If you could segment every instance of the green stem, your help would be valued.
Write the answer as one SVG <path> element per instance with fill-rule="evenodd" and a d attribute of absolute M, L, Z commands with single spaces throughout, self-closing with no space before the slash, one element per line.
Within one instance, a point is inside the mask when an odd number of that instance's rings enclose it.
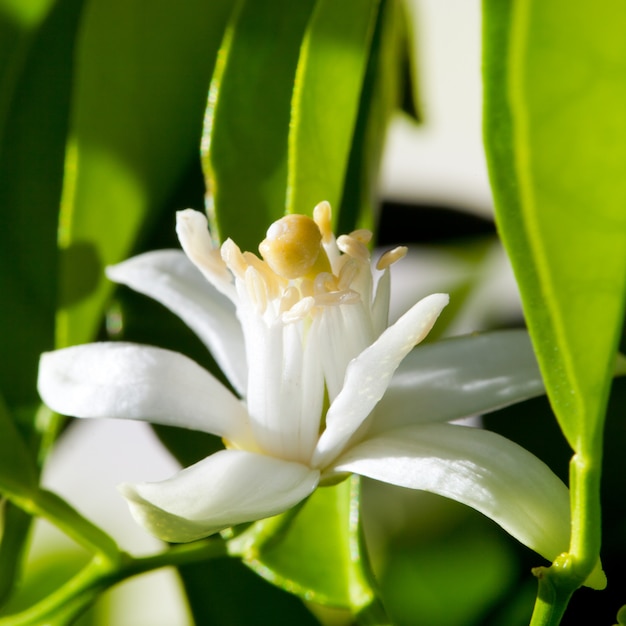
<path fill-rule="evenodd" d="M 593 454 L 576 453 L 570 463 L 570 483 L 572 518 L 570 553 L 573 558 L 573 566 L 580 585 L 584 582 L 593 570 L 597 563 L 601 544 L 601 506 L 600 502 L 601 452 Z"/>
<path fill-rule="evenodd" d="M 66 501 L 54 493 L 43 489 L 38 492 L 36 500 L 34 499 L 31 513 L 35 516 L 43 517 L 53 523 L 68 536 L 112 565 L 117 564 L 120 560 L 121 552 L 115 541 L 106 533 L 79 513 Z"/>
<path fill-rule="evenodd" d="M 570 463 L 570 491 L 572 516 L 570 545 L 569 552 L 558 556 L 550 568 L 537 568 L 533 571 L 539 579 L 538 593 L 530 626 L 558 626 L 572 595 L 581 585 L 586 584 L 595 588 L 602 588 L 607 582 L 599 567 L 598 557 L 600 546 L 600 465 L 589 460 L 598 457 L 591 454 L 576 453 Z"/>
<path fill-rule="evenodd" d="M 565 589 L 555 584 L 552 572 L 546 568 L 538 568 L 533 572 L 539 577 L 538 592 L 530 624 L 530 626 L 558 626 L 564 614 L 570 599 L 575 589 Z"/>
<path fill-rule="evenodd" d="M 226 544 L 220 539 L 213 538 L 188 544 L 177 544 L 158 554 L 137 558 L 122 553 L 120 562 L 115 565 L 99 556 L 95 557 L 85 568 L 63 586 L 35 605 L 20 613 L 0 618 L 0 626 L 38 626 L 45 624 L 52 626 L 64 626 L 71 623 L 76 618 L 104 591 L 124 580 L 131 577 L 168 566 L 175 566 L 209 560 L 227 555 Z"/>

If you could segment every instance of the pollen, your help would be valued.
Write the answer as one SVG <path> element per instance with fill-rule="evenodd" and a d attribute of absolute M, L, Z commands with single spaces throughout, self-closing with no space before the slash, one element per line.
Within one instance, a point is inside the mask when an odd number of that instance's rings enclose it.
<path fill-rule="evenodd" d="M 272 224 L 267 232 L 266 238 L 259 246 L 259 250 L 264 260 L 276 274 L 290 280 L 315 275 L 323 271 L 331 271 L 329 261 L 322 247 L 322 233 L 314 220 L 306 216 L 293 214 L 285 216 Z"/>

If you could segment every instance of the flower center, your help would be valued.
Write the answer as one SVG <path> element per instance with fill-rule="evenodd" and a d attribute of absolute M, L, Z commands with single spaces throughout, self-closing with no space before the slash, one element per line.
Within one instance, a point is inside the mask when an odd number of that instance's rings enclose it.
<path fill-rule="evenodd" d="M 273 223 L 267 231 L 266 238 L 259 244 L 259 251 L 264 260 L 276 274 L 289 280 L 301 278 L 313 278 L 323 272 L 332 272 L 330 263 L 322 245 L 322 233 L 314 220 L 304 215 L 291 214 L 284 217 Z"/>

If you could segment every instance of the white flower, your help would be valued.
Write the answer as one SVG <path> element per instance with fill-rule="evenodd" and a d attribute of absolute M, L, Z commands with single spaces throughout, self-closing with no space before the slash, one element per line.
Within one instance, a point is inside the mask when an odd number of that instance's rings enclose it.
<path fill-rule="evenodd" d="M 315 208 L 314 219 L 293 214 L 274 223 L 259 248 L 264 260 L 240 249 L 230 240 L 215 249 L 203 214 L 189 210 L 178 213 L 177 230 L 184 251 L 150 252 L 108 269 L 108 276 L 158 300 L 180 316 L 205 343 L 240 397 L 230 392 L 208 372 L 183 355 L 158 348 L 121 343 L 104 343 L 73 347 L 42 355 L 38 391 L 51 409 L 72 416 L 138 419 L 212 433 L 224 438 L 225 448 L 161 483 L 125 484 L 120 488 L 138 522 L 155 535 L 171 542 L 189 542 L 233 525 L 282 513 L 310 495 L 315 489 L 353 473 L 405 487 L 430 491 L 463 502 L 489 516 L 516 538 L 550 560 L 567 549 L 569 534 L 569 496 L 566 487 L 541 461 L 522 448 L 492 432 L 444 423 L 456 418 L 496 408 L 543 392 L 543 387 L 526 334 L 518 332 L 463 338 L 413 348 L 427 335 L 449 298 L 444 294 L 429 295 L 388 328 L 389 265 L 404 255 L 403 247 L 386 253 L 378 262 L 379 279 L 375 282 L 366 245 L 371 233 L 359 230 L 335 240 L 330 227 L 330 207 L 325 202 Z"/>

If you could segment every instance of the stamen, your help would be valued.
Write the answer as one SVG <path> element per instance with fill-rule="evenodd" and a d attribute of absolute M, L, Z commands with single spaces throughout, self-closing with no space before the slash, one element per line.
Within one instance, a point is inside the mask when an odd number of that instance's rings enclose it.
<path fill-rule="evenodd" d="M 314 294 L 314 282 L 309 278 L 305 278 L 300 281 L 299 287 L 300 293 L 302 298 L 308 297 L 312 297 Z"/>
<path fill-rule="evenodd" d="M 243 257 L 246 263 L 250 266 L 255 268 L 263 278 L 267 288 L 269 297 L 273 299 L 279 296 L 282 291 L 287 285 L 287 281 L 273 272 L 271 268 L 266 263 L 250 252 L 244 252 Z"/>
<path fill-rule="evenodd" d="M 315 300 L 311 296 L 300 300 L 290 309 L 281 316 L 284 323 L 290 323 L 302 320 L 309 314 L 315 304 Z"/>
<path fill-rule="evenodd" d="M 400 246 L 395 248 L 384 253 L 380 258 L 377 263 L 376 268 L 379 270 L 385 270 L 393 264 L 402 258 L 407 254 L 408 248 L 404 246 Z"/>
<path fill-rule="evenodd" d="M 241 251 L 237 245 L 229 238 L 221 245 L 221 256 L 226 265 L 235 276 L 240 279 L 244 279 L 245 273 L 248 266 Z"/>
<path fill-rule="evenodd" d="M 297 288 L 293 286 L 289 286 L 283 293 L 280 301 L 279 308 L 279 314 L 283 314 L 292 308 L 300 299 L 300 294 Z"/>
<path fill-rule="evenodd" d="M 355 278 L 357 274 L 359 269 L 354 259 L 348 259 L 346 263 L 344 263 L 339 273 L 337 284 L 339 290 L 345 290 L 349 288 Z"/>
<path fill-rule="evenodd" d="M 356 292 L 352 290 L 348 290 L 344 291 L 335 291 L 316 294 L 315 299 L 316 306 L 336 306 L 348 304 L 354 304 L 360 301 L 360 295 Z"/>
<path fill-rule="evenodd" d="M 249 266 L 245 273 L 245 282 L 247 291 L 252 301 L 256 306 L 259 314 L 263 314 L 267 307 L 267 302 L 268 302 L 266 285 L 262 277 L 256 269 Z"/>
<path fill-rule="evenodd" d="M 328 243 L 332 238 L 332 223 L 331 214 L 332 214 L 330 205 L 327 201 L 323 201 L 316 206 L 313 211 L 313 218 L 321 233 L 323 243 Z"/>
<path fill-rule="evenodd" d="M 313 283 L 313 288 L 315 296 L 324 293 L 337 291 L 337 281 L 335 277 L 331 274 L 327 272 L 324 272 L 317 275 Z"/>
<path fill-rule="evenodd" d="M 369 262 L 369 252 L 366 246 L 362 243 L 349 235 L 341 235 L 337 240 L 337 245 L 342 252 L 362 262 Z"/>

